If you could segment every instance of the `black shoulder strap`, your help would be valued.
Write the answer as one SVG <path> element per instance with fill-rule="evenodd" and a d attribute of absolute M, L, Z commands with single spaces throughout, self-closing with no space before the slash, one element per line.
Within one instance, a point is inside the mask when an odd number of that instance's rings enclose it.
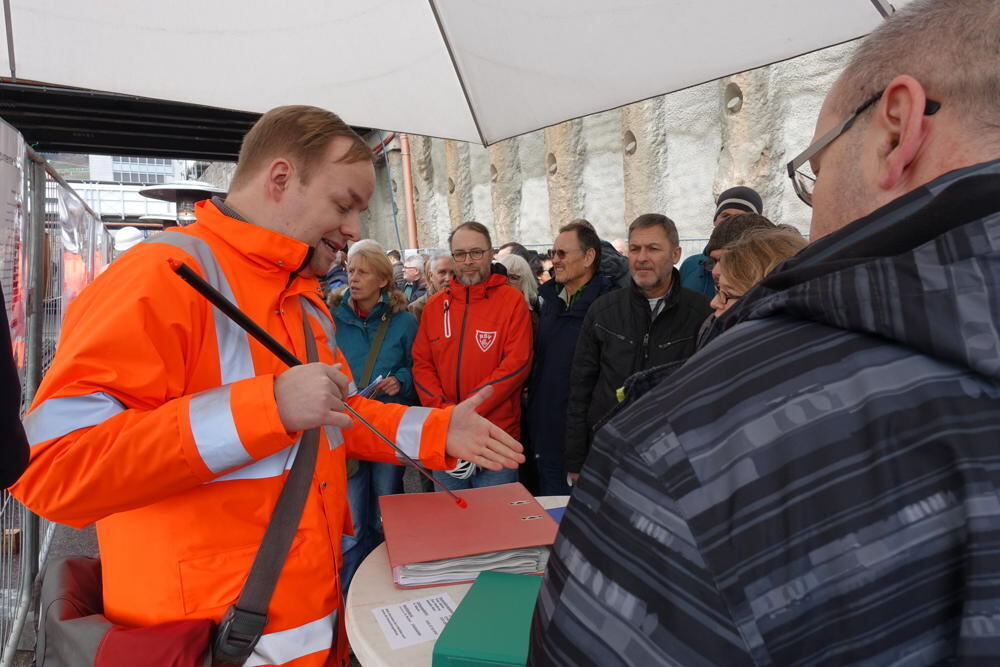
<path fill-rule="evenodd" d="M 369 351 L 358 387 L 367 387 L 371 381 L 371 376 L 381 347 L 387 332 L 392 315 L 386 303 L 386 311 L 384 312 Z"/>
<path fill-rule="evenodd" d="M 243 588 L 235 605 L 230 606 L 220 624 L 213 648 L 214 660 L 223 664 L 242 665 L 251 654 L 266 625 L 268 608 L 300 521 L 316 464 L 319 436 L 318 427 L 303 433 L 294 462 L 280 494 Z M 303 320 L 308 362 L 318 361 L 316 342 L 303 308 Z"/>

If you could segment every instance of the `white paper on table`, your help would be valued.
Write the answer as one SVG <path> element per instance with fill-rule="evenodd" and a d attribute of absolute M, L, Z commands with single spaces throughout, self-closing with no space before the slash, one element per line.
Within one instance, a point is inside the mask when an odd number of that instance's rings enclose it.
<path fill-rule="evenodd" d="M 456 608 L 453 598 L 447 592 L 435 595 L 377 608 L 372 611 L 390 646 L 394 650 L 435 640 L 444 628 Z"/>

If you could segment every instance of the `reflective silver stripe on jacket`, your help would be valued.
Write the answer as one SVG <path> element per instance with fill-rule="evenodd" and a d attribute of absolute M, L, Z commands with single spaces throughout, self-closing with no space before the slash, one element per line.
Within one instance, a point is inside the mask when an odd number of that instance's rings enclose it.
<path fill-rule="evenodd" d="M 244 467 L 212 480 L 212 482 L 267 478 L 280 476 L 286 471 L 291 469 L 301 441 L 301 436 L 293 445 Z"/>
<path fill-rule="evenodd" d="M 405 411 L 397 429 L 396 445 L 409 456 L 415 460 L 419 460 L 421 435 L 423 426 L 433 409 L 425 407 L 410 407 Z M 397 452 L 397 457 L 400 461 L 404 460 Z"/>
<path fill-rule="evenodd" d="M 239 437 L 232 411 L 230 399 L 231 388 L 229 384 L 196 394 L 190 400 L 190 417 L 191 429 L 198 452 L 206 466 L 215 474 L 220 474 L 235 467 L 248 464 L 254 460 L 246 450 Z"/>
<path fill-rule="evenodd" d="M 45 401 L 25 417 L 23 424 L 29 443 L 33 446 L 46 441 L 64 436 L 79 429 L 94 426 L 126 410 L 125 405 L 105 391 L 86 395 L 51 398 Z"/>
<path fill-rule="evenodd" d="M 316 652 L 334 650 L 339 612 L 335 611 L 328 616 L 291 629 L 262 635 L 255 647 L 252 654 L 244 664 L 244 667 L 258 667 L 264 665 L 281 665 Z"/>
<path fill-rule="evenodd" d="M 332 319 L 329 312 L 323 312 L 305 297 L 300 297 L 304 309 L 319 322 L 327 339 L 328 346 L 336 359 L 336 345 L 335 332 Z M 349 383 L 348 397 L 352 397 L 359 392 L 353 380 Z"/>
<path fill-rule="evenodd" d="M 212 312 L 218 350 L 221 386 L 195 395 L 190 401 L 190 414 L 191 428 L 198 451 L 207 467 L 216 475 L 236 467 L 243 466 L 254 461 L 240 441 L 230 400 L 230 384 L 255 376 L 248 334 L 214 306 L 209 305 Z M 181 249 L 196 260 L 206 281 L 231 302 L 236 303 L 235 295 L 211 248 L 204 240 L 190 235 L 177 233 L 164 233 L 149 239 L 145 243 L 161 243 Z M 185 284 L 177 289 L 193 289 Z"/>
<path fill-rule="evenodd" d="M 303 295 L 300 299 L 301 304 L 306 313 L 312 316 L 320 325 L 327 340 L 327 344 L 335 359 L 336 355 L 336 347 L 335 332 L 332 320 L 329 312 L 324 312 Z"/>
<path fill-rule="evenodd" d="M 336 359 L 336 343 L 334 326 L 329 312 L 323 312 L 308 299 L 304 297 L 300 297 L 301 304 L 305 312 L 314 318 L 320 325 L 326 337 L 327 344 Z M 329 449 L 334 450 L 344 442 L 341 428 L 327 425 L 323 427 Z M 357 394 L 357 388 L 352 380 L 348 389 L 348 397 Z"/>
<path fill-rule="evenodd" d="M 212 306 L 219 356 L 219 364 L 221 376 L 221 384 L 228 384 L 255 376 L 250 349 L 248 335 L 219 310 Z M 236 303 L 234 294 L 209 245 L 200 238 L 180 233 L 161 233 L 144 242 L 171 245 L 184 251 L 197 260 L 206 281 L 232 302 Z M 178 277 L 178 290 L 193 290 Z"/>

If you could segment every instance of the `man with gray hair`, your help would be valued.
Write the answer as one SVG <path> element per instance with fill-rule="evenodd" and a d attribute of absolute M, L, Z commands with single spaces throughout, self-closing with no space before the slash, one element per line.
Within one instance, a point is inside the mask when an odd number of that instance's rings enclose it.
<path fill-rule="evenodd" d="M 418 299 L 426 293 L 427 287 L 422 278 L 424 264 L 424 260 L 422 256 L 418 254 L 412 254 L 404 260 L 403 269 L 403 284 L 399 287 L 409 304 Z"/>
<path fill-rule="evenodd" d="M 451 255 L 444 251 L 436 251 L 430 258 L 426 265 L 425 277 L 427 288 L 426 293 L 409 304 L 409 310 L 414 316 L 419 324 L 424 308 L 429 298 L 446 287 L 450 281 L 454 279 L 455 263 Z"/>
<path fill-rule="evenodd" d="M 995 664 L 1000 656 L 1000 501 L 998 401 L 1000 397 L 1000 3 L 995 0 L 912 0 L 863 42 L 823 103 L 812 145 L 788 165 L 798 196 L 812 207 L 811 245 L 744 295 L 719 323 L 723 332 L 671 375 L 659 369 L 630 380 L 624 403 L 600 431 L 561 525 L 533 621 L 531 665 L 692 664 L 742 665 L 835 664 Z"/>

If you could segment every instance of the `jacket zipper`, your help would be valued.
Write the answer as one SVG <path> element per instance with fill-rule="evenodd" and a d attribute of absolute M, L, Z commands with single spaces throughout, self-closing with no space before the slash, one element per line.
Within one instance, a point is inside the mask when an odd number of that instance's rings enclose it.
<path fill-rule="evenodd" d="M 661 345 L 657 345 L 658 349 L 665 349 L 673 345 L 685 342 L 693 339 L 695 336 L 691 336 L 683 338 L 673 340 L 669 341 Z"/>
<path fill-rule="evenodd" d="M 610 335 L 620 340 L 629 344 L 634 344 L 634 341 L 631 340 L 623 335 L 613 331 L 604 326 L 599 323 L 595 323 L 595 327 L 604 331 Z"/>
<path fill-rule="evenodd" d="M 663 296 L 663 304 L 657 312 L 655 317 L 651 315 L 649 323 L 642 342 L 643 359 L 642 366 L 644 370 L 649 357 L 649 339 L 651 330 L 656 320 L 668 310 L 668 306 L 665 300 L 667 296 Z M 666 346 L 657 346 L 661 349 Z M 669 346 L 670 342 L 666 345 Z"/>
<path fill-rule="evenodd" d="M 458 359 L 456 367 L 456 403 L 461 402 L 461 368 L 462 354 L 464 342 L 464 335 L 470 300 L 470 295 L 471 289 L 466 286 L 466 297 L 460 333 L 458 353 Z"/>

